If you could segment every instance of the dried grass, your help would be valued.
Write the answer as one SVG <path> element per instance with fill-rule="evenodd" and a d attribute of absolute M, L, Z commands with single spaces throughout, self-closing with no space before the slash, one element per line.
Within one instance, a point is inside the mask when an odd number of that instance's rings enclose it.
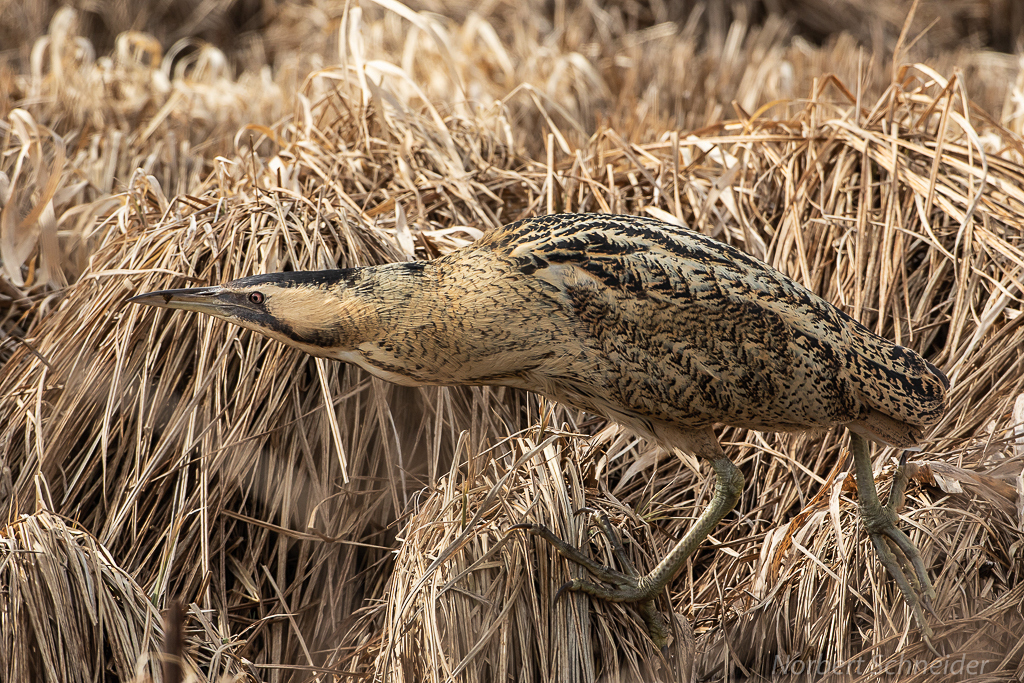
<path fill-rule="evenodd" d="M 937 579 L 936 641 L 946 652 L 988 662 L 987 681 L 1021 678 L 1024 409 L 1022 117 L 1007 107 L 999 125 L 986 114 L 1009 102 L 1006 58 L 989 79 L 922 64 L 897 69 L 841 40 L 819 50 L 789 39 L 785 22 L 734 23 L 728 39 L 701 48 L 696 27 L 634 26 L 614 7 L 554 17 L 562 44 L 517 11 L 457 21 L 384 3 L 339 14 L 340 65 L 311 74 L 300 88 L 232 76 L 196 61 L 162 90 L 155 65 L 168 57 L 91 60 L 71 29 L 50 30 L 48 68 L 17 81 L 24 107 L 6 113 L 0 168 L 5 211 L 0 221 L 2 333 L 26 338 L 0 348 L 0 456 L 6 512 L 1 599 L 48 605 L 33 613 L 2 604 L 3 652 L 25 653 L 31 631 L 53 652 L 49 680 L 78 680 L 80 661 L 115 676 L 159 678 L 157 613 L 178 599 L 187 605 L 184 656 L 191 681 L 249 676 L 259 680 L 677 680 L 747 676 L 784 679 L 779 662 L 852 667 L 867 681 L 884 676 L 886 664 L 924 655 L 913 624 L 859 527 L 841 433 L 777 436 L 726 429 L 720 435 L 749 482 L 740 505 L 696 554 L 662 603 L 677 633 L 667 660 L 653 649 L 634 610 L 570 595 L 551 607 L 553 590 L 577 571 L 543 545 L 504 531 L 524 519 L 547 524 L 604 562 L 608 544 L 572 511 L 585 505 L 608 513 L 638 567 L 649 568 L 710 499 L 709 477 L 610 424 L 504 389 L 404 389 L 369 378 L 355 368 L 319 362 L 217 321 L 122 306 L 132 292 L 280 270 L 369 264 L 448 252 L 507 220 L 559 210 L 641 213 L 679 222 L 745 249 L 807 284 L 876 330 L 926 354 L 954 378 L 950 409 L 919 456 L 904 521 Z M 3 662 L 2 679 L 14 680 L 37 661 L 15 655 Z M 87 143 L 88 121 L 123 121 Z M 84 620 L 81 604 L 106 605 L 105 622 Z M 889 452 L 878 454 L 882 482 L 893 471 Z M 90 569 L 60 574 L 56 556 Z M 42 610 L 68 625 L 47 632 Z M 984 108 L 968 102 L 967 89 L 990 98 Z M 96 588 L 118 576 L 116 599 Z M 948 669 L 916 680 L 958 680 Z M 104 641 L 124 648 L 93 658 Z M 45 597 L 63 580 L 65 601 Z M 830 59 L 842 77 L 823 76 Z M 271 127 L 280 110 L 295 114 Z"/>
<path fill-rule="evenodd" d="M 161 662 L 152 655 L 160 651 L 162 640 L 161 617 L 145 593 L 94 538 L 80 529 L 69 527 L 59 516 L 45 511 L 23 517 L 0 532 L 0 583 L 4 588 L 0 595 L 0 667 L 7 681 L 62 680 L 75 683 L 95 680 L 99 672 L 110 671 L 123 681 L 139 676 L 152 676 Z"/>
<path fill-rule="evenodd" d="M 903 71 L 900 85 L 859 111 L 840 82 L 827 83 L 839 99 L 825 100 L 823 87 L 792 119 L 753 119 L 714 127 L 690 138 L 614 148 L 614 133 L 594 138 L 565 175 L 558 207 L 593 211 L 602 195 L 571 179 L 598 175 L 586 162 L 597 158 L 626 176 L 615 188 L 634 186 L 639 205 L 609 192 L 606 207 L 674 219 L 740 246 L 825 293 L 873 328 L 938 360 L 954 380 L 950 409 L 927 447 L 927 460 L 945 457 L 927 475 L 970 481 L 973 497 L 923 488 L 908 513 L 916 541 L 938 573 L 937 632 L 950 656 L 937 666 L 938 680 L 957 680 L 961 673 L 952 664 L 962 656 L 985 663 L 996 681 L 1021 675 L 1016 633 L 1024 626 L 1018 606 L 1021 458 L 1009 439 L 1015 427 L 1009 410 L 1024 387 L 1021 349 L 1022 187 L 1018 140 L 1008 134 L 1003 149 L 983 148 L 959 86 L 920 66 Z M 897 592 L 879 568 L 848 494 L 842 433 L 801 437 L 757 435 L 727 429 L 724 435 L 750 483 L 741 504 L 673 589 L 671 604 L 698 627 L 695 670 L 702 678 L 734 668 L 752 675 L 778 675 L 780 667 L 822 661 L 843 671 L 881 678 L 904 658 L 927 661 Z M 659 524 L 635 540 L 649 555 L 638 562 L 648 568 L 681 535 L 708 497 L 707 485 L 679 463 L 663 463 L 656 479 L 629 478 L 636 457 L 650 464 L 656 455 L 586 454 L 579 448 L 560 457 L 570 484 L 598 460 L 609 464 L 604 476 L 576 505 L 609 499 Z M 436 621 L 452 627 L 451 613 L 466 615 L 424 588 L 419 639 L 407 623 L 393 624 L 381 647 L 384 666 L 396 648 L 424 667 L 407 671 L 404 680 L 431 680 L 433 660 L 419 653 L 434 649 L 454 664 L 473 653 L 477 669 L 464 680 L 489 680 L 505 676 L 511 649 L 525 658 L 538 642 L 564 644 L 565 640 L 515 628 L 523 618 L 499 611 L 509 603 L 494 599 L 492 620 L 472 625 L 478 637 L 459 650 Z M 584 661 L 618 681 L 623 651 L 636 646 L 644 663 L 659 659 L 649 642 L 628 637 L 625 623 L 614 622 L 619 649 L 600 642 L 609 618 L 574 623 L 595 649 Z M 526 516 L 578 539 L 580 529 L 568 523 L 566 506 L 527 497 L 480 531 L 491 536 Z M 454 602 L 469 584 L 498 585 L 521 572 L 519 554 L 509 551 L 487 581 L 474 576 L 452 589 Z M 415 552 L 399 554 L 394 594 L 401 597 L 423 570 Z M 543 589 L 571 576 L 556 568 L 538 577 L 540 591 L 525 603 L 545 605 Z M 465 548 L 436 582 L 485 557 Z M 452 540 L 425 539 L 416 549 L 431 557 Z M 558 675 L 588 679 L 585 665 L 568 661 Z M 528 471 L 507 486 L 534 488 Z M 426 513 L 421 522 L 433 530 L 440 514 Z M 677 680 L 678 669 L 663 669 L 657 676 Z M 544 649 L 536 661 L 562 662 Z"/>

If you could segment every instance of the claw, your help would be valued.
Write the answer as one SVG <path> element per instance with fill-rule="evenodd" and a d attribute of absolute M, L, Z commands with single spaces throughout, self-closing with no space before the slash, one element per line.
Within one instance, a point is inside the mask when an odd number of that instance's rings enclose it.
<path fill-rule="evenodd" d="M 556 603 L 563 593 L 567 591 L 574 590 L 574 586 L 575 580 L 570 580 L 561 585 L 556 592 L 552 600 L 552 604 Z"/>

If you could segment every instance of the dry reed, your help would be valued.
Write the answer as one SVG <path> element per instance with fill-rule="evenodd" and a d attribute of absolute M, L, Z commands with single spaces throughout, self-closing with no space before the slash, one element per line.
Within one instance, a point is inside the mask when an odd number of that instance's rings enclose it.
<path fill-rule="evenodd" d="M 842 432 L 783 437 L 726 429 L 720 434 L 749 482 L 740 504 L 692 559 L 661 605 L 677 634 L 666 659 L 653 649 L 634 610 L 570 595 L 551 606 L 553 590 L 577 571 L 541 545 L 504 531 L 522 519 L 543 522 L 605 562 L 607 545 L 574 510 L 585 505 L 608 513 L 638 567 L 650 567 L 710 499 L 709 476 L 614 427 L 516 391 L 500 389 L 407 389 L 380 382 L 351 367 L 322 363 L 220 322 L 122 305 L 133 292 L 279 270 L 339 267 L 436 256 L 475 239 L 481 231 L 523 216 L 562 210 L 640 213 L 679 222 L 743 248 L 808 285 L 878 331 L 926 354 L 954 379 L 949 411 L 920 454 L 903 522 L 934 572 L 939 619 L 932 622 L 945 661 L 985 661 L 987 681 L 1018 680 L 1024 673 L 1020 643 L 1022 497 L 1024 197 L 1022 117 L 1010 108 L 993 118 L 1016 74 L 1012 59 L 978 54 L 895 68 L 842 39 L 817 50 L 790 38 L 786 21 L 734 21 L 719 43 L 697 37 L 699 24 L 634 26 L 615 8 L 555 16 L 562 42 L 547 40 L 543 23 L 508 9 L 507 24 L 469 13 L 460 22 L 384 2 L 336 14 L 337 66 L 273 81 L 226 71 L 215 48 L 197 52 L 180 71 L 144 35 L 126 35 L 114 60 L 91 59 L 69 13 L 54 18 L 37 74 L 14 79 L 20 107 L 3 113 L 2 319 L 0 357 L 0 480 L 7 512 L 3 534 L 0 675 L 82 681 L 95 671 L 160 680 L 158 610 L 185 603 L 184 659 L 190 680 L 607 680 L 677 680 L 749 676 L 803 681 L 809 661 L 878 680 L 893 663 L 924 656 L 913 625 L 858 525 Z M 943 60 L 987 65 L 991 80 L 942 67 Z M 959 680 L 949 666 L 915 680 Z M 875 453 L 887 481 L 893 453 Z"/>

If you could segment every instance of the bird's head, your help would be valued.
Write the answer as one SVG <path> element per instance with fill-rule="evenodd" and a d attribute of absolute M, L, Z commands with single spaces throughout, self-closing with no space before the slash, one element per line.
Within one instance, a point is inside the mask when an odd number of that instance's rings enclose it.
<path fill-rule="evenodd" d="M 338 354 L 349 351 L 374 332 L 370 329 L 378 320 L 373 304 L 359 292 L 366 288 L 363 268 L 325 271 L 276 273 L 246 277 L 216 286 L 156 291 L 131 298 L 128 302 L 159 307 L 192 311 L 213 316 L 260 333 L 316 356 L 337 358 Z"/>

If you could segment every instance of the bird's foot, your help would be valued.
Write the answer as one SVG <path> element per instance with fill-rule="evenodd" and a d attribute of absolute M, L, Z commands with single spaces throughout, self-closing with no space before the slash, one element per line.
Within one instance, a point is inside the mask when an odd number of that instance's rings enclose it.
<path fill-rule="evenodd" d="M 668 629 L 664 617 L 655 609 L 654 600 L 681 570 L 694 551 L 714 527 L 735 507 L 743 488 L 743 478 L 739 471 L 724 455 L 713 433 L 708 431 L 690 434 L 704 458 L 710 462 L 716 473 L 715 493 L 710 503 L 687 532 L 649 573 L 641 575 L 636 571 L 606 517 L 599 515 L 602 531 L 611 543 L 613 552 L 625 571 L 619 571 L 600 565 L 557 537 L 544 526 L 533 524 L 516 525 L 511 529 L 523 529 L 546 540 L 564 557 L 584 567 L 600 580 L 612 584 L 614 588 L 605 587 L 584 579 L 575 579 L 560 588 L 555 598 L 566 590 L 583 592 L 608 601 L 638 603 L 653 641 L 663 652 L 667 651 Z"/>
<path fill-rule="evenodd" d="M 527 523 L 511 526 L 510 530 L 524 530 L 543 539 L 554 547 L 558 553 L 568 560 L 584 567 L 591 575 L 615 587 L 604 586 L 582 578 L 575 578 L 562 585 L 555 594 L 553 603 L 566 591 L 581 592 L 611 602 L 639 603 L 637 608 L 645 622 L 652 640 L 663 652 L 667 651 L 669 629 L 665 618 L 656 608 L 654 600 L 661 587 L 651 585 L 649 577 L 640 575 L 631 562 L 618 536 L 605 515 L 588 508 L 576 512 L 596 514 L 602 532 L 609 541 L 616 559 L 625 571 L 619 571 L 598 563 L 558 537 L 543 525 Z"/>
<path fill-rule="evenodd" d="M 890 576 L 894 579 L 920 628 L 923 641 L 933 654 L 941 656 L 932 643 L 933 632 L 925 619 L 922 608 L 937 618 L 933 605 L 936 595 L 920 553 L 906 534 L 896 526 L 898 519 L 898 508 L 902 505 L 903 495 L 907 481 L 906 464 L 905 452 L 894 478 L 890 494 L 885 506 L 881 505 L 876 496 L 873 500 L 863 497 L 859 500 L 862 519 L 882 564 Z"/>

